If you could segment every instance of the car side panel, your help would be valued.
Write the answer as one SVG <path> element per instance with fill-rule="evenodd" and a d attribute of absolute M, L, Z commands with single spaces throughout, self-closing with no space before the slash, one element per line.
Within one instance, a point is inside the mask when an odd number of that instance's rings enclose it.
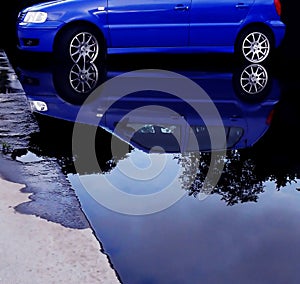
<path fill-rule="evenodd" d="M 187 46 L 188 42 L 189 16 L 191 0 L 145 0 L 141 1 L 131 0 L 108 0 L 108 18 L 111 43 L 111 47 L 158 47 Z"/>
<path fill-rule="evenodd" d="M 241 24 L 249 12 L 253 4 L 254 0 L 233 1 L 231 0 L 193 0 L 191 9 L 190 18 L 191 23 L 190 26 L 190 46 L 224 46 L 233 45 L 238 30 Z"/>

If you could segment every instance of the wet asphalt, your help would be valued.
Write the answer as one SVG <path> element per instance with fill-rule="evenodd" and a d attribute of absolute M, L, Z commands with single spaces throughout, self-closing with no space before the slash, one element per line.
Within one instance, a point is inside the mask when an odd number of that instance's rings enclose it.
<path fill-rule="evenodd" d="M 31 201 L 20 204 L 15 208 L 18 213 L 35 215 L 52 222 L 58 223 L 66 227 L 81 229 L 89 227 L 89 224 L 80 207 L 79 202 L 75 193 L 62 172 L 60 166 L 55 158 L 40 158 L 27 151 L 30 137 L 39 131 L 39 127 L 35 119 L 32 114 L 21 84 L 5 51 L 0 49 L 0 145 L 1 149 L 0 158 L 0 176 L 10 181 L 25 184 L 24 192 L 29 193 Z"/>

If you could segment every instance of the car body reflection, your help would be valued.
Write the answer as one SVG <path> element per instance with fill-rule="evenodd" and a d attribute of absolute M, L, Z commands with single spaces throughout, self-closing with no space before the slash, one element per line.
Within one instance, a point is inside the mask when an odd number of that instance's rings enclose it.
<path fill-rule="evenodd" d="M 74 153 L 71 148 L 73 124 L 88 92 L 78 99 L 78 92 L 60 94 L 53 83 L 53 70 L 44 71 L 20 69 L 21 79 L 29 101 L 34 105 L 34 112 L 42 117 L 54 117 L 60 120 L 52 120 L 31 137 L 29 150 L 41 155 L 57 159 L 80 200 L 82 207 L 105 251 L 124 283 L 238 283 L 251 282 L 272 283 L 276 278 L 278 283 L 285 283 L 288 271 L 290 282 L 299 283 L 298 268 L 299 212 L 299 158 L 296 130 L 300 122 L 296 95 L 300 85 L 293 82 L 291 91 L 284 89 L 281 81 L 280 99 L 277 79 L 263 72 L 263 66 L 244 66 L 239 70 L 245 72 L 183 72 L 201 85 L 217 105 L 225 126 L 226 105 L 228 114 L 241 114 L 228 120 L 228 126 L 237 126 L 235 119 L 245 128 L 240 141 L 227 151 L 226 162 L 219 182 L 207 199 L 201 203 L 196 198 L 201 191 L 211 159 L 208 152 L 194 153 L 154 155 L 173 163 L 167 164 L 162 173 L 154 179 L 149 175 L 147 179 L 137 178 L 138 169 L 125 180 L 122 170 L 130 168 L 133 160 L 142 172 L 149 163 L 149 154 L 135 149 L 116 158 L 111 154 L 111 134 L 100 127 L 97 146 L 99 150 L 98 161 L 102 171 L 100 175 L 92 168 L 86 168 L 81 172 L 74 170 Z M 188 195 L 166 210 L 147 216 L 131 216 L 115 213 L 96 202 L 77 180 L 82 177 L 101 192 L 105 186 L 101 179 L 108 179 L 122 191 L 135 195 L 145 195 L 158 192 L 173 178 L 179 168 L 184 173 L 178 177 L 180 185 L 173 190 L 186 190 Z M 145 106 L 145 101 L 136 101 L 137 93 L 126 98 L 108 112 L 104 112 L 105 107 L 113 100 L 113 96 L 106 98 L 100 106 L 96 100 L 86 101 L 90 111 L 83 119 L 83 123 L 91 123 L 102 117 L 101 125 L 113 133 L 118 130 L 117 126 L 126 113 L 126 107 L 131 110 L 138 106 Z M 162 93 L 145 92 L 143 98 L 156 105 L 172 107 L 178 118 L 170 116 L 171 126 L 164 111 L 165 117 L 153 116 L 135 112 L 136 122 L 143 122 L 134 131 L 141 130 L 151 132 L 150 119 L 153 127 L 164 125 L 162 136 L 169 133 L 173 122 L 180 120 L 181 129 L 185 129 L 184 119 L 193 118 L 186 105 L 186 116 L 180 116 L 185 109 L 181 104 L 166 96 L 168 103 L 158 103 Z M 243 84 L 245 93 L 238 91 L 238 84 L 235 88 L 233 82 L 244 82 L 248 75 L 248 84 Z M 103 80 L 119 75 L 110 70 Z M 61 83 L 68 85 L 69 76 L 61 78 Z M 122 120 L 128 126 L 137 126 L 132 121 Z M 258 88 L 253 97 L 252 91 L 251 83 Z M 255 147 L 234 150 L 251 145 L 251 140 Z M 269 126 L 274 107 L 274 118 Z M 90 165 L 90 160 L 85 158 L 86 164 Z M 117 134 L 126 137 L 123 131 Z M 195 122 L 202 122 L 195 116 Z M 227 107 L 230 101 L 231 108 Z"/>
<path fill-rule="evenodd" d="M 199 98 L 190 102 L 188 97 L 184 100 L 169 94 L 157 91 L 143 91 L 123 96 L 119 101 L 114 93 L 103 96 L 95 91 L 100 84 L 119 75 L 118 71 L 108 71 L 92 63 L 84 66 L 76 64 L 67 66 L 56 65 L 46 70 L 33 70 L 22 68 L 18 69 L 21 82 L 34 113 L 74 122 L 100 126 L 132 145 L 146 152 L 152 151 L 173 152 L 209 151 L 211 143 L 208 128 L 214 126 L 224 128 L 227 140 L 226 145 L 219 146 L 230 149 L 244 148 L 252 146 L 268 129 L 273 109 L 280 97 L 280 92 L 277 80 L 270 76 L 264 66 L 257 64 L 253 64 L 239 67 L 230 72 L 184 71 L 180 73 L 196 83 L 209 95 L 207 99 Z M 216 119 L 213 115 L 205 122 L 193 108 L 198 106 L 205 107 L 211 103 L 215 105 L 222 119 L 222 125 L 216 125 Z M 78 117 L 78 112 L 84 108 L 85 113 Z M 160 76 L 158 71 L 150 74 L 152 76 Z M 93 94 L 93 99 L 87 99 Z M 141 73 L 141 79 L 145 76 Z"/>

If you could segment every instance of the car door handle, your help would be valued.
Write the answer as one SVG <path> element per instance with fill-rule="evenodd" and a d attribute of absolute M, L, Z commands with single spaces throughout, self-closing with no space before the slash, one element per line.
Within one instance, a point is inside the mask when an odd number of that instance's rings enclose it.
<path fill-rule="evenodd" d="M 188 10 L 189 8 L 190 7 L 183 4 L 179 4 L 175 6 L 174 9 L 175 10 Z"/>
<path fill-rule="evenodd" d="M 249 7 L 249 5 L 241 2 L 237 4 L 236 3 L 236 8 L 239 9 L 244 9 Z"/>

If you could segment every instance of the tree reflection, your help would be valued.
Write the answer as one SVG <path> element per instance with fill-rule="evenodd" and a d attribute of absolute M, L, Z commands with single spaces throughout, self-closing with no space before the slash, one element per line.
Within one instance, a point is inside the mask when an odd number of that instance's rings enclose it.
<path fill-rule="evenodd" d="M 299 141 L 297 133 L 300 125 L 300 114 L 298 110 L 299 98 L 294 94 L 298 94 L 300 89 L 300 84 L 288 84 L 285 80 L 282 96 L 274 111 L 272 122 L 268 130 L 264 135 L 253 147 L 236 150 L 228 150 L 225 158 L 224 156 L 219 159 L 225 159 L 225 165 L 220 179 L 217 185 L 211 192 L 211 194 L 217 194 L 230 206 L 238 203 L 251 202 L 257 202 L 260 193 L 264 193 L 264 186 L 265 182 L 271 182 L 276 190 L 284 190 L 287 185 L 296 184 L 300 177 L 300 160 Z M 202 152 L 198 153 L 188 153 L 177 157 L 178 161 L 184 169 L 183 175 L 181 177 L 182 186 L 187 190 L 189 195 L 196 197 L 201 193 L 204 181 L 210 165 L 211 154 L 208 152 Z"/>
<path fill-rule="evenodd" d="M 300 154 L 297 134 L 300 123 L 300 114 L 298 110 L 299 100 L 295 94 L 299 93 L 300 84 L 295 84 L 294 80 L 286 80 L 282 80 L 282 95 L 279 102 L 276 106 L 271 124 L 268 130 L 253 147 L 235 150 L 228 150 L 225 157 L 221 155 L 213 163 L 225 162 L 220 179 L 209 193 L 219 195 L 224 202 L 230 206 L 247 202 L 257 202 L 261 193 L 265 190 L 265 182 L 270 181 L 278 191 L 290 184 L 296 183 L 300 172 Z M 56 123 L 52 121 L 44 123 L 39 118 L 40 132 L 32 135 L 28 149 L 40 156 L 56 157 L 64 173 L 76 173 L 74 166 L 74 157 L 72 151 L 72 134 L 73 126 L 70 122 L 68 127 L 60 121 Z M 196 197 L 204 193 L 204 183 L 210 167 L 216 170 L 215 164 L 211 165 L 211 152 L 191 152 L 182 154 L 176 154 L 176 158 L 183 171 L 179 181 L 190 196 Z M 108 173 L 116 166 L 119 160 L 125 159 L 133 148 L 121 140 L 117 148 L 118 152 L 113 155 L 111 151 L 111 142 L 112 134 L 100 128 L 97 132 L 96 143 L 96 151 L 98 163 L 103 174 Z M 88 162 L 83 173 L 97 173 L 98 169 L 90 168 Z M 57 130 L 62 127 L 62 131 Z"/>
<path fill-rule="evenodd" d="M 294 101 L 291 96 L 285 96 L 278 105 L 271 126 L 264 136 L 251 148 L 228 150 L 225 156 L 220 154 L 211 166 L 211 152 L 190 152 L 176 155 L 177 160 L 183 170 L 182 174 L 179 178 L 183 188 L 187 191 L 190 196 L 196 197 L 200 194 L 206 193 L 203 188 L 209 168 L 212 167 L 216 172 L 219 168 L 216 163 L 225 162 L 219 181 L 209 193 L 219 195 L 224 202 L 229 206 L 247 202 L 257 202 L 261 193 L 265 190 L 264 183 L 270 180 L 279 191 L 289 184 L 296 183 L 299 177 L 300 169 L 297 133 L 294 131 L 300 123 L 300 118 Z M 32 133 L 28 149 L 39 156 L 55 157 L 62 168 L 63 173 L 78 173 L 74 166 L 74 157 L 72 151 L 72 137 L 73 123 L 51 120 L 45 120 L 39 119 L 40 132 Z M 111 149 L 112 134 L 100 128 L 96 134 L 96 151 L 99 168 L 90 168 L 88 162 L 83 173 L 98 173 L 100 167 L 103 174 L 108 173 L 115 168 L 120 160 L 126 159 L 133 148 L 123 141 L 118 144 L 117 153 L 112 154 Z M 56 135 L 60 126 L 63 130 L 60 136 Z M 296 110 L 293 115 L 292 109 Z"/>
<path fill-rule="evenodd" d="M 252 153 L 252 159 L 256 165 L 255 170 L 260 179 L 272 181 L 275 185 L 276 189 L 280 190 L 289 184 L 296 183 L 300 176 L 300 165 L 299 163 L 300 159 L 299 142 L 297 133 L 300 125 L 300 115 L 298 109 L 298 99 L 295 94 L 299 93 L 300 85 L 291 84 L 291 86 L 285 85 L 285 89 L 282 93 L 282 97 L 275 110 L 274 117 L 269 130 L 259 142 L 251 149 Z"/>
<path fill-rule="evenodd" d="M 108 173 L 115 167 L 119 161 L 127 157 L 127 154 L 133 149 L 126 143 L 116 138 L 118 145 L 118 151 L 111 152 L 111 144 L 112 134 L 99 127 L 95 130 L 95 142 L 96 140 L 95 153 L 97 158 L 98 164 L 97 168 L 92 167 L 88 161 L 84 162 L 82 172 L 78 172 L 78 169 L 74 165 L 74 159 L 80 159 L 84 160 L 84 157 L 79 157 L 73 152 L 72 145 L 72 138 L 74 123 L 49 117 L 37 116 L 36 117 L 39 127 L 39 131 L 32 133 L 31 132 L 28 150 L 34 153 L 38 156 L 45 156 L 55 158 L 60 166 L 64 174 L 72 173 L 73 174 L 89 174 L 102 172 L 103 173 Z M 84 125 L 85 129 L 95 126 Z"/>
<path fill-rule="evenodd" d="M 221 200 L 225 201 L 227 205 L 231 206 L 238 203 L 251 202 L 249 201 L 256 202 L 260 193 L 264 192 L 264 187 L 263 182 L 255 173 L 255 165 L 251 159 L 241 154 L 241 151 L 237 150 L 231 150 L 233 151 L 228 151 L 226 157 L 220 156 L 219 159 L 225 159 L 225 163 L 222 174 L 218 183 L 212 190 L 210 194 L 217 194 L 221 196 Z M 201 193 L 203 193 L 203 187 L 205 178 L 211 163 L 211 152 L 191 152 L 183 155 L 179 157 L 177 157 L 178 161 L 184 169 L 183 173 L 180 178 L 183 187 L 187 190 L 189 195 L 196 197 Z"/>

